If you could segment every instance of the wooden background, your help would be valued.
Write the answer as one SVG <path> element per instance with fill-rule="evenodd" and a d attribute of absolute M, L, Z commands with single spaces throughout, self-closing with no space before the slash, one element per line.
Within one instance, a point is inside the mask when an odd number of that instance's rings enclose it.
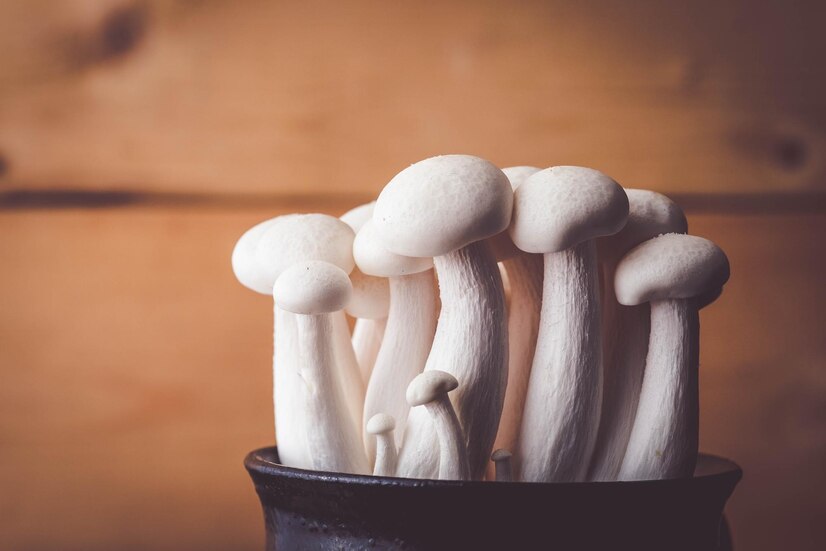
<path fill-rule="evenodd" d="M 503 164 L 584 164 L 603 169 L 625 185 L 663 190 L 687 207 L 691 231 L 718 241 L 730 255 L 733 276 L 721 300 L 702 313 L 702 448 L 738 459 L 747 473 L 728 509 L 739 550 L 821 550 L 826 544 L 826 342 L 824 338 L 826 201 L 825 4 L 814 0 L 658 2 L 301 2 L 193 0 L 2 0 L 0 12 L 0 548 L 14 550 L 261 549 L 263 529 L 256 498 L 240 462 L 247 450 L 272 443 L 270 392 L 270 303 L 236 284 L 229 266 L 230 249 L 243 230 L 261 219 L 292 210 L 339 213 L 373 196 L 392 175 L 411 162 L 437 153 L 470 152 Z"/>

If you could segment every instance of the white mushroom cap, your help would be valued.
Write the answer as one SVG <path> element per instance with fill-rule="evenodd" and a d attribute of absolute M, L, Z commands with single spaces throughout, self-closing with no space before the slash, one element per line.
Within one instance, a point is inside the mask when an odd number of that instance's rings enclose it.
<path fill-rule="evenodd" d="M 540 171 L 531 176 L 516 189 L 514 196 L 514 215 L 509 231 L 514 243 L 523 251 L 535 253 L 550 253 L 564 250 L 591 239 L 615 233 L 621 229 L 625 223 L 629 208 L 627 196 L 621 186 L 603 173 L 589 168 L 569 166 L 557 166 Z"/>
<path fill-rule="evenodd" d="M 649 190 L 625 189 L 629 204 L 629 211 L 627 221 L 622 230 L 599 241 L 598 246 L 601 254 L 609 254 L 622 256 L 632 248 L 647 240 L 662 234 L 687 232 L 687 222 L 683 211 L 674 201 L 662 194 Z"/>
<path fill-rule="evenodd" d="M 353 243 L 353 253 L 355 261 L 361 271 L 369 275 L 383 277 L 395 277 L 423 272 L 433 267 L 433 258 L 419 258 L 399 255 L 389 251 L 384 245 L 373 221 L 367 221 L 358 232 Z"/>
<path fill-rule="evenodd" d="M 501 448 L 494 451 L 491 455 L 491 460 L 495 462 L 512 458 L 512 453 L 506 449 Z"/>
<path fill-rule="evenodd" d="M 531 176 L 541 170 L 540 168 L 529 166 L 516 166 L 512 167 L 508 167 L 501 170 L 507 177 L 514 191 L 526 180 Z"/>
<path fill-rule="evenodd" d="M 389 282 L 387 278 L 366 275 L 357 268 L 349 275 L 354 290 L 351 299 L 346 308 L 346 312 L 353 317 L 369 319 L 382 319 L 388 316 L 390 300 Z"/>
<path fill-rule="evenodd" d="M 231 260 L 233 272 L 240 283 L 251 290 L 265 294 L 271 294 L 274 282 L 261 270 L 255 256 L 255 251 L 261 237 L 267 229 L 278 218 L 274 218 L 262 222 L 254 226 L 245 232 L 237 242 L 233 250 Z"/>
<path fill-rule="evenodd" d="M 435 370 L 427 370 L 415 377 L 410 383 L 406 392 L 406 399 L 410 406 L 414 407 L 426 404 L 435 400 L 458 387 L 458 382 L 456 378 L 450 374 L 443 371 Z"/>
<path fill-rule="evenodd" d="M 366 432 L 372 435 L 385 434 L 394 430 L 396 425 L 394 417 L 385 413 L 377 413 L 369 419 L 366 425 Z"/>
<path fill-rule="evenodd" d="M 636 247 L 626 254 L 617 266 L 614 283 L 617 300 L 623 305 L 636 305 L 651 301 L 670 299 L 686 299 L 696 297 L 720 288 L 728 279 L 730 271 L 728 259 L 723 251 L 711 241 L 700 237 L 682 234 L 666 234 L 647 241 Z"/>
<path fill-rule="evenodd" d="M 281 309 L 298 314 L 312 315 L 329 313 L 343 309 L 350 299 L 352 292 L 352 286 L 348 275 L 339 267 L 325 261 L 304 261 L 295 264 L 283 271 L 276 281 L 274 287 L 274 292 L 276 303 Z"/>
<path fill-rule="evenodd" d="M 385 247 L 396 254 L 418 257 L 431 257 L 443 255 L 499 233 L 507 228 L 512 213 L 513 193 L 507 177 L 492 163 L 477 157 L 466 155 L 447 155 L 427 159 L 414 164 L 397 174 L 385 187 L 379 196 L 373 215 L 373 221 Z"/>
<path fill-rule="evenodd" d="M 357 233 L 366 222 L 371 219 L 376 202 L 374 201 L 353 208 L 342 215 L 339 218 L 348 225 Z"/>
<path fill-rule="evenodd" d="M 353 270 L 352 245 L 355 234 L 349 226 L 337 218 L 322 214 L 292 214 L 273 218 L 260 235 L 252 259 L 259 274 L 256 280 L 262 284 L 256 291 L 266 294 L 272 294 L 272 286 L 283 270 L 298 262 L 313 260 L 320 260 L 332 263 L 348 273 Z M 269 289 L 264 285 L 269 284 Z"/>

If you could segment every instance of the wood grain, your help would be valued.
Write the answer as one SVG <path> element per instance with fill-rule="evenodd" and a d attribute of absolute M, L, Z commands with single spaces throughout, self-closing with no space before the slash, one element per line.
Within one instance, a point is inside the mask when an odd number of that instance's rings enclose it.
<path fill-rule="evenodd" d="M 0 280 L 0 549 L 137 549 L 261 549 L 262 527 L 256 497 L 240 462 L 247 450 L 273 442 L 270 397 L 270 301 L 241 288 L 230 271 L 229 256 L 235 240 L 248 226 L 283 209 L 189 209 L 155 207 L 149 208 L 0 212 L 0 257 L 5 261 Z M 702 443 L 704 450 L 733 457 L 743 465 L 747 475 L 728 509 L 740 549 L 816 551 L 826 536 L 821 516 L 826 500 L 819 490 L 826 482 L 826 380 L 823 369 L 826 347 L 822 338 L 826 292 L 823 287 L 824 259 L 819 239 L 826 231 L 826 214 L 795 215 L 692 215 L 691 231 L 718 241 L 731 258 L 732 278 L 722 298 L 702 313 Z M 288 205 L 289 210 L 314 210 L 313 205 Z"/>
<path fill-rule="evenodd" d="M 826 136 L 826 72 L 821 57 L 826 45 L 820 22 L 826 17 L 826 4 L 813 0 L 753 2 L 703 0 L 687 3 L 645 1 L 621 4 L 606 0 L 572 3 L 558 1 L 338 2 L 193 1 L 181 0 L 63 0 L 7 0 L 0 4 L 0 186 L 10 189 L 74 188 L 234 192 L 373 193 L 401 168 L 418 159 L 445 152 L 472 152 L 502 164 L 581 164 L 598 167 L 628 185 L 680 192 L 794 191 L 824 189 Z"/>

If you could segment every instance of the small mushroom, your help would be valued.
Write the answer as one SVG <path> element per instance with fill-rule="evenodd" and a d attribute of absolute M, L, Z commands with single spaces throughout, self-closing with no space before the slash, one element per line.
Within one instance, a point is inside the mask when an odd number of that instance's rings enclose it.
<path fill-rule="evenodd" d="M 664 195 L 651 191 L 635 189 L 625 189 L 630 205 L 626 224 L 619 233 L 596 240 L 602 281 L 603 390 L 602 409 L 598 434 L 589 472 L 589 480 L 604 481 L 615 480 L 624 456 L 636 412 L 644 371 L 650 325 L 648 305 L 626 306 L 618 304 L 614 291 L 614 275 L 617 263 L 630 249 L 647 240 L 664 233 L 685 233 L 687 229 L 686 219 L 681 208 Z"/>
<path fill-rule="evenodd" d="M 353 245 L 354 258 L 362 271 L 367 274 L 389 279 L 390 303 L 385 332 L 367 388 L 363 418 L 366 423 L 375 413 L 387 413 L 396 420 L 396 439 L 399 444 L 405 430 L 410 409 L 405 399 L 405 393 L 410 381 L 424 369 L 433 340 L 436 324 L 436 294 L 433 282 L 433 259 L 406 257 L 392 253 L 382 245 L 372 221 L 368 221 L 359 231 Z M 371 461 L 376 452 L 374 439 L 365 436 L 365 446 Z"/>
<path fill-rule="evenodd" d="M 602 376 L 598 277 L 594 239 L 618 232 L 625 223 L 629 208 L 626 194 L 618 184 L 604 174 L 588 168 L 559 166 L 540 171 L 530 177 L 516 189 L 513 220 L 509 231 L 516 246 L 527 252 L 545 254 L 542 306 L 539 331 L 525 404 L 517 457 L 521 480 L 543 482 L 573 482 L 585 479 L 599 424 Z"/>
<path fill-rule="evenodd" d="M 353 231 L 337 218 L 321 214 L 294 214 L 281 216 L 262 222 L 244 233 L 237 243 L 232 254 L 232 265 L 235 275 L 242 284 L 259 293 L 272 295 L 274 283 L 283 270 L 295 263 L 306 260 L 323 260 L 334 264 L 349 273 L 355 265 L 352 256 Z M 305 437 L 294 420 L 302 408 L 297 402 L 301 380 L 298 372 L 300 361 L 297 350 L 297 332 L 294 315 L 279 308 L 274 303 L 274 329 L 273 387 L 276 435 L 281 460 L 285 465 L 303 468 L 311 468 Z M 352 401 L 358 403 L 359 398 L 356 394 Z M 336 377 L 347 378 L 337 371 Z"/>
<path fill-rule="evenodd" d="M 470 480 L 470 473 L 468 459 L 468 452 L 461 426 L 448 396 L 449 392 L 457 388 L 459 384 L 455 377 L 445 372 L 437 370 L 429 370 L 422 373 L 412 380 L 406 392 L 407 401 L 412 408 L 423 405 L 432 420 L 438 443 L 438 480 Z"/>
<path fill-rule="evenodd" d="M 278 307 L 295 315 L 299 356 L 301 361 L 299 373 L 302 383 L 298 390 L 301 394 L 300 402 L 303 406 L 294 420 L 304 434 L 312 467 L 317 470 L 364 474 L 369 472 L 367 458 L 360 443 L 358 427 L 352 420 L 336 373 L 337 367 L 333 344 L 334 335 L 331 313 L 340 311 L 350 299 L 352 288 L 348 275 L 335 265 L 321 261 L 307 261 L 297 263 L 283 271 L 273 286 Z"/>
<path fill-rule="evenodd" d="M 499 482 L 510 482 L 513 480 L 512 475 L 512 468 L 511 463 L 512 455 L 510 451 L 501 448 L 494 451 L 491 456 L 491 460 L 495 466 L 495 480 Z"/>
<path fill-rule="evenodd" d="M 375 436 L 376 442 L 376 458 L 373 473 L 376 476 L 393 476 L 396 470 L 397 456 L 397 448 L 393 432 L 395 428 L 395 421 L 392 416 L 384 413 L 377 413 L 369 419 L 366 425 L 366 433 Z"/>
<path fill-rule="evenodd" d="M 460 387 L 452 398 L 466 437 L 472 478 L 479 479 L 483 477 L 496 434 L 503 406 L 507 379 L 508 340 L 503 284 L 496 262 L 485 240 L 505 230 L 511 218 L 513 193 L 506 176 L 490 162 L 468 155 L 448 155 L 420 161 L 397 174 L 379 195 L 372 219 L 385 248 L 399 255 L 433 258 L 440 287 L 441 308 L 432 347 L 425 369 L 448 371 L 460 381 Z M 434 478 L 438 467 L 435 427 L 427 416 L 415 409 L 410 414 L 399 454 L 399 477 Z"/>
<path fill-rule="evenodd" d="M 666 234 L 642 243 L 626 254 L 615 269 L 615 293 L 620 304 L 632 306 L 650 302 L 651 328 L 644 375 L 636 415 L 619 473 L 619 480 L 640 480 L 689 477 L 693 474 L 698 452 L 699 411 L 698 386 L 699 334 L 698 297 L 710 296 L 726 282 L 730 274 L 728 259 L 721 249 L 709 240 L 700 237 L 680 234 Z"/>

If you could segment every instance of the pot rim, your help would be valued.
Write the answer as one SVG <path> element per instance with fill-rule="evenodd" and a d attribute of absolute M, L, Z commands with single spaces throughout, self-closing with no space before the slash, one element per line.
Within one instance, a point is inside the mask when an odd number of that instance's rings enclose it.
<path fill-rule="evenodd" d="M 341 483 L 362 486 L 385 486 L 389 485 L 405 487 L 486 487 L 494 483 L 497 487 L 508 486 L 549 486 L 571 488 L 596 485 L 607 488 L 627 488 L 631 486 L 643 487 L 675 485 L 684 485 L 689 478 L 624 481 L 552 482 L 532 482 L 514 481 L 510 482 L 442 480 L 390 477 L 310 470 L 286 466 L 276 462 L 277 445 L 256 449 L 248 453 L 244 460 L 244 465 L 248 471 L 285 479 L 334 483 Z M 743 476 L 742 468 L 732 460 L 712 454 L 698 453 L 698 465 L 694 475 L 690 480 L 707 483 L 716 480 L 724 480 L 737 483 Z"/>

